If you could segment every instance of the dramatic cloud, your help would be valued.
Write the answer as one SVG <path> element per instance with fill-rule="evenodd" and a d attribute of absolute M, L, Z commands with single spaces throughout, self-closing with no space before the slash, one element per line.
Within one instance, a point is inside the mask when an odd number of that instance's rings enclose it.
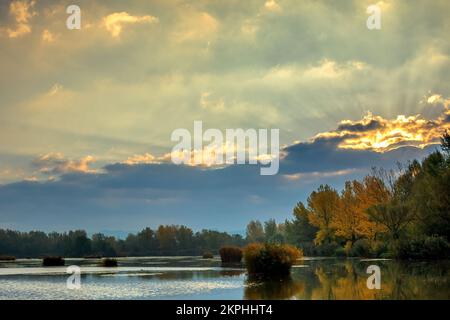
<path fill-rule="evenodd" d="M 428 107 L 432 104 L 442 104 L 445 111 L 435 119 L 424 119 L 420 114 L 412 116 L 399 115 L 393 119 L 386 119 L 380 116 L 374 115 L 370 112 L 360 120 L 344 120 L 340 121 L 336 130 L 319 133 L 314 136 L 311 140 L 313 144 L 321 145 L 326 143 L 330 149 L 367 150 L 377 152 L 387 152 L 404 146 L 423 148 L 431 145 L 440 143 L 440 138 L 445 130 L 450 129 L 450 112 L 449 105 L 450 99 L 444 99 L 440 94 L 434 94 L 427 98 Z M 250 160 L 273 159 L 273 155 L 266 154 L 258 156 L 259 149 L 252 149 L 247 146 L 240 146 L 230 141 L 218 145 L 205 143 L 202 149 L 195 149 L 180 151 L 173 151 L 160 156 L 155 156 L 151 154 L 136 155 L 127 159 L 124 163 L 129 164 L 144 164 L 168 162 L 172 160 L 179 161 L 183 160 L 187 165 L 208 167 L 214 166 L 216 159 L 227 159 L 227 153 L 235 155 L 238 151 L 250 155 Z M 285 147 L 280 150 L 280 158 L 284 159 L 292 148 L 305 143 L 297 142 L 293 145 Z M 300 175 L 287 175 L 286 179 L 298 180 Z M 196 157 L 202 159 L 200 163 L 196 163 Z M 209 95 L 205 94 L 203 99 L 207 99 Z M 226 162 L 220 162 L 221 166 Z M 341 173 L 346 171 L 337 171 Z"/>
<path fill-rule="evenodd" d="M 122 163 L 110 164 L 100 169 L 92 169 L 90 165 L 94 159 L 90 157 L 74 160 L 68 159 L 61 154 L 48 154 L 33 160 L 34 175 L 21 182 L 0 186 L 0 209 L 2 213 L 0 224 L 21 228 L 38 228 L 46 230 L 57 228 L 84 228 L 95 231 L 99 229 L 126 230 L 136 230 L 145 225 L 155 226 L 161 223 L 185 223 L 197 228 L 214 227 L 229 230 L 241 230 L 250 219 L 274 217 L 281 220 L 289 217 L 293 205 L 300 200 L 305 200 L 308 193 L 322 183 L 330 184 L 337 188 L 341 188 L 345 180 L 359 178 L 369 173 L 373 166 L 392 168 L 398 163 L 421 158 L 438 148 L 432 145 L 424 148 L 405 146 L 380 152 L 375 148 L 341 148 L 342 136 L 332 137 L 323 135 L 308 142 L 300 142 L 284 148 L 280 163 L 280 173 L 274 176 L 261 176 L 257 165 L 233 165 L 217 168 L 207 168 L 203 166 L 175 165 L 170 162 L 170 153 L 159 157 L 148 153 L 130 157 Z M 381 126 L 367 119 L 353 122 L 343 121 L 339 128 L 353 133 L 370 132 L 387 124 L 378 117 L 372 116 Z M 52 179 L 41 179 L 38 175 Z"/>
<path fill-rule="evenodd" d="M 447 111 L 435 120 L 427 120 L 418 115 L 407 117 L 403 115 L 399 115 L 396 119 L 385 119 L 379 116 L 375 116 L 370 112 L 361 120 L 357 121 L 345 120 L 340 122 L 337 130 L 318 134 L 314 139 L 329 139 L 340 140 L 338 147 L 344 149 L 349 149 L 372 150 L 382 152 L 404 146 L 416 146 L 422 148 L 428 145 L 439 143 L 439 140 L 445 130 L 450 128 L 450 124 L 449 120 L 450 110 L 445 110 Z"/>
<path fill-rule="evenodd" d="M 8 0 L 0 2 L 0 178 L 0 224 L 28 228 L 64 229 L 87 226 L 95 231 L 107 227 L 136 229 L 145 224 L 184 223 L 195 226 L 240 229 L 252 218 L 276 217 L 282 219 L 290 215 L 292 206 L 318 184 L 326 182 L 339 187 L 344 180 L 363 175 L 373 166 L 391 166 L 397 162 L 421 157 L 437 148 L 435 144 L 441 131 L 448 127 L 450 56 L 448 15 L 450 3 L 446 1 L 381 0 L 382 30 L 371 31 L 366 28 L 367 7 L 377 1 L 264 0 L 260 1 L 103 1 L 99 0 L 79 1 L 82 17 L 81 30 L 67 30 L 67 0 Z M 185 128 L 192 131 L 195 120 L 202 120 L 206 128 L 280 129 L 280 144 L 284 146 L 278 176 L 261 178 L 258 166 L 207 166 L 212 154 L 195 149 L 194 154 L 202 154 L 207 161 L 201 165 L 174 166 L 170 160 L 174 143 L 170 138 L 174 129 Z"/>

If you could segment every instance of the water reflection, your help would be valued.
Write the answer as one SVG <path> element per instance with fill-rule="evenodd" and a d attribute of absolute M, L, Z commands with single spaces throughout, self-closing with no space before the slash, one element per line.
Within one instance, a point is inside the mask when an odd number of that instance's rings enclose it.
<path fill-rule="evenodd" d="M 242 267 L 223 268 L 219 259 L 204 260 L 197 257 L 146 257 L 142 258 L 120 258 L 118 268 L 102 268 L 98 266 L 100 260 L 92 259 L 67 259 L 68 263 L 82 266 L 82 290 L 76 292 L 68 290 L 65 285 L 67 276 L 64 267 L 42 268 L 40 260 L 26 260 L 0 264 L 0 298 L 5 299 L 232 299 L 450 299 L 450 261 L 412 262 L 401 262 L 385 260 L 337 259 L 333 258 L 321 259 L 305 259 L 292 269 L 290 277 L 279 279 L 263 280 L 248 276 Z M 369 290 L 366 285 L 368 274 L 366 274 L 367 266 L 377 264 L 381 270 L 381 290 Z"/>
<path fill-rule="evenodd" d="M 278 279 L 265 280 L 256 278 L 249 277 L 246 281 L 246 286 L 244 292 L 244 299 L 259 300 L 270 299 L 275 300 L 279 300 L 292 299 L 296 296 L 298 292 L 304 292 L 305 288 L 304 284 L 300 281 L 293 280 L 291 276 Z"/>
<path fill-rule="evenodd" d="M 247 279 L 243 298 L 250 299 L 375 299 L 450 299 L 450 280 L 449 269 L 450 265 L 449 261 L 433 262 L 416 262 L 376 261 L 363 261 L 356 259 L 348 260 L 329 260 L 318 262 L 312 262 L 308 268 L 293 268 L 291 277 L 283 280 L 262 282 L 256 279 Z M 382 274 L 381 279 L 381 290 L 369 290 L 366 284 L 368 276 L 365 271 L 370 264 L 377 264 L 381 269 Z"/>

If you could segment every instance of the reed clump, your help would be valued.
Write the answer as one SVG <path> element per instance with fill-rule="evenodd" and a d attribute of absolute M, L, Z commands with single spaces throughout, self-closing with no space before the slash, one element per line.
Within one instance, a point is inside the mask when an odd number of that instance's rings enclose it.
<path fill-rule="evenodd" d="M 240 263 L 242 259 L 243 255 L 243 252 L 241 248 L 233 246 L 225 246 L 221 248 L 220 247 L 219 253 L 221 257 L 222 263 Z"/>
<path fill-rule="evenodd" d="M 269 244 L 253 243 L 244 248 L 244 258 L 247 270 L 250 275 L 273 276 L 285 276 L 290 274 L 290 270 L 295 261 L 303 256 L 303 252 L 294 246 L 285 244 Z"/>

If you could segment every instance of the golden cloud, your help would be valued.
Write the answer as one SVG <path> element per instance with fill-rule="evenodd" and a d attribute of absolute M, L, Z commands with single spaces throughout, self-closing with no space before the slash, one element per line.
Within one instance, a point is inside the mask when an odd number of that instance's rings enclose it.
<path fill-rule="evenodd" d="M 255 150 L 248 147 L 241 147 L 238 145 L 230 142 L 226 142 L 221 145 L 210 145 L 206 146 L 202 149 L 180 150 L 175 150 L 160 156 L 156 156 L 149 153 L 145 153 L 141 155 L 135 155 L 122 162 L 128 165 L 153 164 L 169 163 L 173 161 L 178 162 L 183 162 L 186 166 L 211 167 L 222 167 L 227 165 L 226 163 L 227 159 L 233 162 L 236 160 L 236 156 L 238 152 L 244 153 L 249 158 L 248 160 L 266 163 L 276 158 L 276 155 L 266 154 L 258 154 L 258 150 Z M 280 159 L 284 158 L 286 154 L 280 150 Z M 202 159 L 199 164 L 198 159 Z"/>
<path fill-rule="evenodd" d="M 17 38 L 27 34 L 31 32 L 31 27 L 29 24 L 29 20 L 34 16 L 38 14 L 33 10 L 34 4 L 35 6 L 35 1 L 26 1 L 18 0 L 10 3 L 9 10 L 9 14 L 14 17 L 16 24 L 15 28 L 6 28 L 6 32 L 9 38 Z"/>
<path fill-rule="evenodd" d="M 125 164 L 129 165 L 152 164 L 170 163 L 173 160 L 183 160 L 187 159 L 185 165 L 190 166 L 210 167 L 214 165 L 216 158 L 216 153 L 223 157 L 226 153 L 226 147 L 225 143 L 223 147 L 209 147 L 202 150 L 198 150 L 194 149 L 190 151 L 189 150 L 181 151 L 173 151 L 160 156 L 156 156 L 149 153 L 145 153 L 141 155 L 134 155 L 123 162 Z M 195 159 L 198 157 L 201 157 L 202 160 L 200 164 L 196 163 Z"/>
<path fill-rule="evenodd" d="M 119 37 L 125 24 L 149 23 L 154 23 L 158 22 L 158 18 L 149 15 L 141 16 L 135 16 L 131 15 L 126 12 L 117 12 L 119 13 L 114 13 L 107 16 L 103 18 L 103 24 L 106 29 L 111 35 L 111 36 L 116 38 Z"/>
<path fill-rule="evenodd" d="M 168 162 L 170 159 L 170 154 L 166 154 L 162 156 L 155 156 L 149 153 L 144 153 L 146 154 L 139 155 L 135 155 L 130 157 L 122 163 L 129 165 L 150 164 L 158 164 L 164 162 Z"/>
<path fill-rule="evenodd" d="M 90 168 L 90 164 L 95 162 L 95 159 L 91 156 L 87 156 L 77 160 L 68 159 L 61 153 L 49 153 L 39 157 L 33 161 L 33 165 L 38 169 L 38 173 L 48 175 L 52 175 L 70 173 L 95 173 L 99 171 Z"/>
<path fill-rule="evenodd" d="M 341 121 L 337 129 L 333 131 L 320 133 L 313 138 L 313 140 L 322 139 L 336 139 L 338 141 L 338 147 L 342 149 L 369 150 L 380 152 L 389 151 L 404 146 L 413 146 L 423 148 L 428 145 L 438 143 L 443 131 L 450 128 L 450 111 L 448 107 L 448 100 L 444 100 L 440 95 L 433 95 L 427 100 L 430 104 L 439 101 L 445 101 L 445 111 L 437 119 L 431 120 L 424 119 L 420 114 L 408 117 L 403 115 L 399 115 L 394 119 L 386 119 L 380 116 L 376 116 L 369 112 L 363 119 L 357 121 L 347 120 Z"/>

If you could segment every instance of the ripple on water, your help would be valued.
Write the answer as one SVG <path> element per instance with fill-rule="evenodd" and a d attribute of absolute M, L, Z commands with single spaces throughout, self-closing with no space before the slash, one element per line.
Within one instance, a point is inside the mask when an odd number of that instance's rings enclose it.
<path fill-rule="evenodd" d="M 113 277 L 109 279 L 102 277 L 95 279 L 88 279 L 88 281 L 82 281 L 82 287 L 78 290 L 68 290 L 66 287 L 65 278 L 53 276 L 52 279 L 26 281 L 9 279 L 7 278 L 0 279 L 0 299 L 143 299 L 179 297 L 191 296 L 202 294 L 207 294 L 217 290 L 237 289 L 243 287 L 242 279 L 200 279 L 178 280 L 159 280 L 143 281 L 142 278 L 130 277 L 124 277 L 124 280 L 118 280 L 118 277 Z"/>

